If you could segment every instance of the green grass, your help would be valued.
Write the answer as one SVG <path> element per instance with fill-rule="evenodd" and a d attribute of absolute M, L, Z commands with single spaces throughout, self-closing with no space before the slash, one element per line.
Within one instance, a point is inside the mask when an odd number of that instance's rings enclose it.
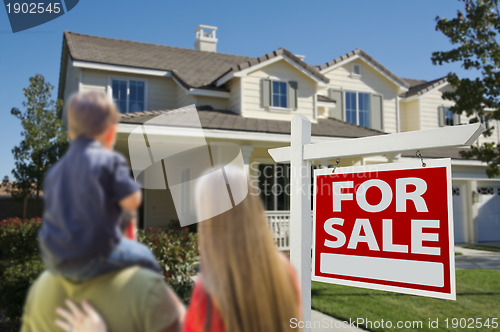
<path fill-rule="evenodd" d="M 465 248 L 479 250 L 496 252 L 500 252 L 500 248 L 498 247 L 487 246 L 481 245 L 463 245 L 463 248 Z"/>
<path fill-rule="evenodd" d="M 341 320 L 345 320 L 363 318 L 372 322 L 384 320 L 392 322 L 394 328 L 367 328 L 371 331 L 402 331 L 394 326 L 399 321 L 421 321 L 423 325 L 420 329 L 403 329 L 407 331 L 423 331 L 427 330 L 438 331 L 470 331 L 474 330 L 489 331 L 499 330 L 500 326 L 496 328 L 452 329 L 452 318 L 482 318 L 483 322 L 488 318 L 496 318 L 500 322 L 500 270 L 456 270 L 457 284 L 457 301 L 445 300 L 387 292 L 315 282 L 312 283 L 312 308 Z M 429 318 L 433 321 L 439 319 L 439 329 L 429 329 Z M 449 323 L 446 329 L 445 318 Z"/>

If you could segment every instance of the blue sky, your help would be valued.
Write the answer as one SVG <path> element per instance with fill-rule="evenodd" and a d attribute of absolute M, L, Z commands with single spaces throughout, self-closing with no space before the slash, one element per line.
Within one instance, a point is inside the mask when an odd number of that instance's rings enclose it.
<path fill-rule="evenodd" d="M 431 80 L 443 76 L 452 71 L 464 74 L 457 65 L 433 66 L 430 60 L 432 51 L 449 49 L 451 45 L 443 35 L 435 30 L 435 16 L 453 17 L 464 4 L 457 0 L 426 0 L 412 1 L 390 0 L 318 0 L 300 1 L 292 0 L 242 1 L 238 0 L 196 1 L 145 0 L 141 1 L 121 0 L 81 0 L 73 10 L 50 22 L 23 32 L 12 33 L 4 7 L 0 8 L 0 124 L 0 179 L 9 174 L 14 166 L 11 149 L 21 141 L 21 127 L 19 121 L 10 114 L 11 107 L 20 107 L 24 98 L 22 89 L 29 85 L 29 78 L 39 72 L 54 86 L 53 97 L 57 97 L 57 91 L 63 31 L 67 30 L 80 33 L 188 48 L 193 48 L 195 28 L 200 24 L 217 25 L 218 52 L 250 56 L 260 56 L 280 47 L 286 48 L 296 54 L 306 55 L 305 61 L 311 64 L 322 64 L 357 48 L 361 48 L 400 77 Z"/>

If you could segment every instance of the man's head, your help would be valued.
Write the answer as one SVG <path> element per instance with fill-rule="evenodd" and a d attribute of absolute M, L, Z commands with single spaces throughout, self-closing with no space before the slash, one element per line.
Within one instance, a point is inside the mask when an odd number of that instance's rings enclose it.
<path fill-rule="evenodd" d="M 77 93 L 70 98 L 67 111 L 68 117 L 68 124 L 69 134 L 72 139 L 81 136 L 98 140 L 107 148 L 111 148 L 114 142 L 116 131 L 116 125 L 119 121 L 120 115 L 115 104 L 112 100 L 106 93 L 99 91 L 88 91 L 90 92 Z"/>

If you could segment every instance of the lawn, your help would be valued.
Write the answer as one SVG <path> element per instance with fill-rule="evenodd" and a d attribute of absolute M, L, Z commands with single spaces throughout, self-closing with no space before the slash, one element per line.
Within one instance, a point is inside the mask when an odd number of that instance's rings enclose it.
<path fill-rule="evenodd" d="M 496 270 L 456 270 L 457 286 L 457 301 L 452 301 L 379 291 L 314 282 L 312 284 L 312 308 L 344 321 L 362 319 L 372 322 L 372 326 L 358 326 L 373 331 L 399 331 L 403 329 L 394 327 L 399 322 L 421 322 L 421 328 L 405 328 L 404 331 L 470 331 L 474 330 L 487 331 L 500 330 L 500 271 Z M 386 327 L 389 320 L 394 328 L 375 328 L 383 318 Z M 479 324 L 479 317 L 483 325 L 489 317 L 489 328 L 484 325 L 480 328 L 474 324 Z M 429 319 L 433 322 L 438 321 L 438 328 L 429 328 Z M 460 328 L 460 324 L 465 325 L 470 328 Z M 494 329 L 493 320 L 499 325 Z"/>

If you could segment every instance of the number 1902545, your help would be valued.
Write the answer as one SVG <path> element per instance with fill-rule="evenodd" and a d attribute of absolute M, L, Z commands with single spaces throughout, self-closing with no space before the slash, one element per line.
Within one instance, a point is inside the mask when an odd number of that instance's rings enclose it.
<path fill-rule="evenodd" d="M 472 329 L 491 328 L 495 329 L 498 328 L 498 318 L 484 318 L 486 319 L 480 318 L 447 318 L 443 321 L 445 321 L 446 328 L 453 328 Z"/>
<path fill-rule="evenodd" d="M 6 5 L 7 13 L 9 14 L 13 13 L 14 14 L 38 14 L 49 13 L 58 14 L 62 11 L 61 3 L 54 3 L 48 2 L 50 3 L 38 2 L 16 2 L 12 3 L 7 3 Z"/>

